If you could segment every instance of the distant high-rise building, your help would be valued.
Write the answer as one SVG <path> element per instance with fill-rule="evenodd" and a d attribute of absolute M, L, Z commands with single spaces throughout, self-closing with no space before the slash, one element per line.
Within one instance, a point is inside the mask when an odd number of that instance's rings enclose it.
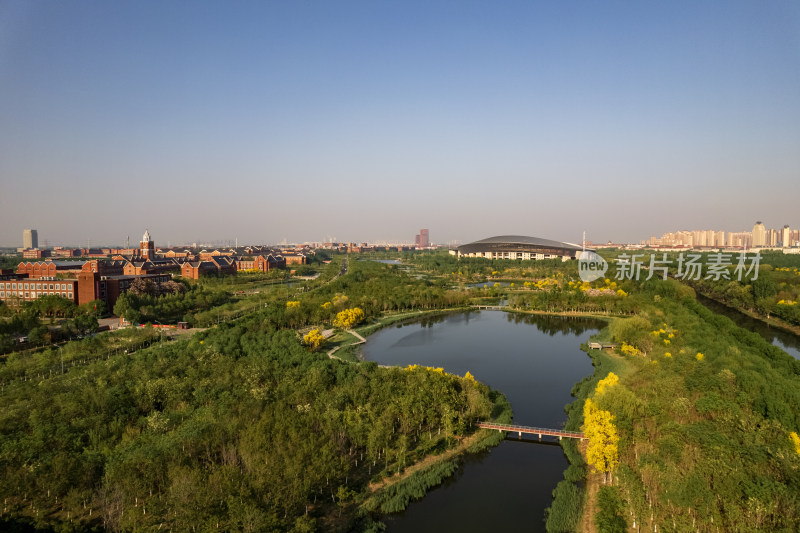
<path fill-rule="evenodd" d="M 766 236 L 766 245 L 769 246 L 774 247 L 778 245 L 779 237 L 780 232 L 774 229 L 768 229 Z"/>
<path fill-rule="evenodd" d="M 38 233 L 36 229 L 23 229 L 23 249 L 33 249 L 38 248 Z"/>
<path fill-rule="evenodd" d="M 741 248 L 748 248 L 752 247 L 752 232 L 730 232 L 728 234 L 727 245 L 732 247 Z"/>
<path fill-rule="evenodd" d="M 429 238 L 429 229 L 421 229 L 419 234 L 415 236 L 415 247 L 420 248 L 425 248 L 429 247 L 430 243 Z"/>
<path fill-rule="evenodd" d="M 785 225 L 780 231 L 781 235 L 781 245 L 784 247 L 790 247 L 792 244 L 791 235 L 792 233 L 790 229 L 789 225 Z"/>
<path fill-rule="evenodd" d="M 766 230 L 764 226 L 761 221 L 757 221 L 753 228 L 752 233 L 752 247 L 759 247 L 767 245 L 766 236 Z"/>

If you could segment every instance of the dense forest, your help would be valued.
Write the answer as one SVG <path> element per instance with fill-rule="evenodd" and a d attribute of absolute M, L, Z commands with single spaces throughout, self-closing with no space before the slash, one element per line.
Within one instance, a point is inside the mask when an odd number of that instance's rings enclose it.
<path fill-rule="evenodd" d="M 3 517 L 64 531 L 80 531 L 93 528 L 121 531 L 142 529 L 280 531 L 346 530 L 361 519 L 360 529 L 370 527 L 371 520 L 360 506 L 369 492 L 368 483 L 401 471 L 425 455 L 444 450 L 475 430 L 474 421 L 491 416 L 496 395 L 470 377 L 459 377 L 428 368 L 380 368 L 374 363 L 346 364 L 303 347 L 294 328 L 321 319 L 309 311 L 331 301 L 329 319 L 336 309 L 357 303 L 374 313 L 384 305 L 373 303 L 393 291 L 403 306 L 443 306 L 446 293 L 412 277 L 397 276 L 385 265 L 366 263 L 314 290 L 294 293 L 298 306 L 286 306 L 285 292 L 262 294 L 267 306 L 184 339 L 165 343 L 152 328 L 124 330 L 68 344 L 58 349 L 9 356 L 0 367 L 2 410 L 0 420 Z"/>
<path fill-rule="evenodd" d="M 643 282 L 629 295 L 641 305 L 635 317 L 614 319 L 599 340 L 618 342 L 618 355 L 593 355 L 599 371 L 575 390 L 580 399 L 570 409 L 572 423 L 577 419 L 588 430 L 584 400 L 591 397 L 595 408 L 609 413 L 618 439 L 617 462 L 605 470 L 611 478 L 598 497 L 597 531 L 621 531 L 634 524 L 663 532 L 697 531 L 795 531 L 800 519 L 800 448 L 794 443 L 800 424 L 800 362 L 754 333 L 736 327 L 729 319 L 713 313 L 695 301 L 691 289 L 672 280 Z M 572 531 L 576 522 L 568 518 L 566 502 L 581 501 L 574 474 L 559 485 L 548 525 L 548 531 Z M 599 386 L 612 368 L 620 380 L 601 394 Z"/>
<path fill-rule="evenodd" d="M 759 266 L 757 274 L 745 274 L 740 277 L 736 270 L 740 255 L 736 253 L 711 253 L 685 254 L 697 256 L 699 264 L 705 266 L 706 270 L 692 271 L 691 275 L 680 276 L 680 280 L 689 285 L 702 294 L 732 307 L 762 318 L 777 318 L 790 325 L 800 327 L 800 254 L 785 254 L 779 251 L 761 251 L 757 262 Z M 664 255 L 670 263 L 670 276 L 676 276 L 678 272 L 678 260 L 679 254 L 673 252 L 664 254 L 653 254 L 657 256 Z M 612 260 L 624 252 L 617 250 L 609 250 L 602 253 L 613 263 L 609 275 L 616 275 L 616 269 Z M 729 265 L 717 271 L 710 271 L 707 266 L 719 260 Z M 750 253 L 746 262 L 748 268 L 754 261 L 755 254 Z M 642 254 L 646 265 L 650 254 Z"/>
<path fill-rule="evenodd" d="M 427 369 L 384 369 L 369 363 L 357 365 L 341 363 L 302 348 L 294 333 L 284 328 L 286 311 L 275 305 L 262 312 L 181 341 L 75 367 L 64 375 L 11 383 L 2 388 L 3 412 L 0 416 L 2 493 L 9 514 L 31 518 L 37 525 L 58 524 L 63 530 L 102 526 L 114 531 L 148 527 L 186 530 L 218 524 L 220 530 L 311 530 L 316 525 L 335 530 L 340 506 L 351 519 L 352 507 L 370 479 L 398 471 L 422 455 L 442 449 L 471 430 L 474 420 L 491 415 L 490 391 L 475 381 Z"/>
<path fill-rule="evenodd" d="M 21 348 L 18 338 L 26 337 L 25 347 L 39 347 L 89 334 L 98 330 L 98 318 L 103 314 L 104 302 L 95 301 L 79 306 L 67 299 L 56 295 L 42 296 L 34 301 L 23 302 L 18 306 L 13 307 L 0 301 L 0 355 Z"/>
<path fill-rule="evenodd" d="M 592 519 L 597 531 L 625 531 L 632 526 L 661 531 L 795 531 L 800 519 L 800 362 L 756 334 L 735 326 L 728 318 L 714 314 L 696 301 L 692 287 L 676 280 L 617 280 L 611 268 L 607 277 L 588 284 L 578 279 L 575 263 L 552 265 L 544 273 L 515 262 L 495 262 L 481 272 L 490 280 L 519 280 L 516 284 L 491 288 L 508 300 L 509 306 L 520 311 L 605 315 L 610 322 L 596 340 L 617 345 L 613 352 L 589 350 L 597 372 L 575 387 L 576 402 L 568 407 L 570 429 L 589 431 L 600 417 L 607 446 L 602 454 L 589 448 L 582 455 L 571 440 L 563 444 L 572 464 L 556 489 L 546 524 L 549 532 L 574 531 L 579 527 L 580 509 L 585 500 L 582 481 L 591 470 L 605 474 L 608 483 L 602 486 L 595 502 L 597 513 Z M 737 286 L 749 304 L 766 311 L 795 300 L 798 281 L 795 259 L 766 255 L 756 280 L 691 282 L 709 292 Z M 613 386 L 602 387 L 613 371 Z M 437 267 L 443 272 L 446 259 Z M 613 449 L 613 457 L 603 455 Z"/>
<path fill-rule="evenodd" d="M 475 303 L 505 300 L 517 313 L 509 318 L 536 322 L 535 313 L 596 314 L 610 322 L 595 340 L 616 344 L 615 350 L 589 350 L 597 371 L 575 387 L 567 427 L 605 437 L 582 452 L 570 439 L 562 443 L 571 462 L 546 518 L 548 532 L 575 531 L 586 496 L 583 482 L 593 469 L 607 481 L 596 495 L 594 523 L 598 531 L 623 531 L 632 525 L 665 531 L 795 531 L 800 515 L 800 361 L 697 303 L 692 287 L 676 280 L 579 280 L 574 262 L 461 261 L 442 253 L 406 254 L 401 265 L 337 257 L 318 279 L 291 283 L 255 276 L 190 283 L 173 293 L 133 294 L 125 305 L 140 316 L 185 318 L 212 328 L 167 343 L 152 327 L 107 333 L 44 350 L 11 354 L 0 365 L 0 465 L 6 525 L 27 523 L 63 531 L 160 529 L 277 531 L 380 530 L 371 513 L 396 511 L 456 468 L 451 461 L 440 463 L 377 495 L 369 484 L 401 471 L 425 456 L 459 444 L 474 431 L 474 422 L 502 412 L 503 398 L 472 379 L 429 368 L 380 368 L 373 363 L 346 363 L 328 357 L 319 345 L 302 344 L 311 331 L 356 327 L 364 334 L 412 315 L 464 308 Z M 794 297 L 793 267 L 769 257 L 759 270 L 759 283 L 742 284 L 756 306 L 763 288 L 775 304 Z M 3 320 L 40 327 L 47 320 L 66 323 L 88 313 L 43 302 L 8 314 Z"/>
<path fill-rule="evenodd" d="M 764 318 L 776 317 L 794 326 L 800 326 L 800 266 L 773 266 L 767 262 L 760 270 L 758 278 L 746 283 L 735 279 L 721 283 L 703 279 L 691 282 L 692 286 L 699 292 L 731 307 L 749 312 Z M 794 264 L 800 263 L 800 256 L 797 256 L 797 261 L 790 262 Z M 780 260 L 779 264 L 787 263 Z M 768 255 L 768 260 L 773 259 Z"/>

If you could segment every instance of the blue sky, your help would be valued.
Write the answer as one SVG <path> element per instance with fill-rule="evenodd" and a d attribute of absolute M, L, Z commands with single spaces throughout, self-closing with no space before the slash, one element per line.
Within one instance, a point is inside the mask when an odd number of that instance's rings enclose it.
<path fill-rule="evenodd" d="M 769 227 L 800 226 L 800 2 L 309 2 L 52 2 L 3 0 L 0 4 L 0 245 L 20 246 L 22 228 L 33 227 L 52 244 L 121 243 L 149 228 L 158 244 L 227 239 L 256 243 L 319 240 L 411 240 L 420 227 L 428 227 L 434 242 L 465 241 L 511 233 L 577 241 L 584 229 L 591 240 L 633 241 L 676 229 L 750 229 L 757 218 Z"/>

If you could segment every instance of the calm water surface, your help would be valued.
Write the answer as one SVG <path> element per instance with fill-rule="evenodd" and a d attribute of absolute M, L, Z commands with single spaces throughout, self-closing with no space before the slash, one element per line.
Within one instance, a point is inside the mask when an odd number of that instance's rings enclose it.
<path fill-rule="evenodd" d="M 605 323 L 590 319 L 518 315 L 496 311 L 483 311 L 448 315 L 384 330 L 370 337 L 363 350 L 366 359 L 392 365 L 418 364 L 441 367 L 450 372 L 462 375 L 469 371 L 479 380 L 504 393 L 513 406 L 515 424 L 560 428 L 567 419 L 562 407 L 573 400 L 570 394 L 573 385 L 593 371 L 589 357 L 578 347 Z M 511 526 L 523 531 L 544 531 L 544 511 L 550 504 L 552 491 L 568 465 L 563 451 L 557 444 L 518 439 L 514 435 L 489 452 L 467 457 L 456 475 L 418 501 L 411 504 L 405 512 L 384 518 L 390 532 L 452 531 L 483 532 Z"/>

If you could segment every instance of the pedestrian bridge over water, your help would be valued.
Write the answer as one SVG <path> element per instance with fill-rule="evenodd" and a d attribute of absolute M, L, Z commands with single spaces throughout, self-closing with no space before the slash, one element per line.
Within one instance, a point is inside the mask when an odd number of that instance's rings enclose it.
<path fill-rule="evenodd" d="M 517 425 L 501 424 L 489 422 L 482 422 L 478 424 L 481 428 L 501 431 L 516 432 L 521 437 L 523 433 L 537 435 L 541 441 L 542 435 L 555 436 L 560 440 L 563 438 L 573 438 L 582 440 L 586 438 L 583 433 L 563 430 L 535 427 Z"/>

